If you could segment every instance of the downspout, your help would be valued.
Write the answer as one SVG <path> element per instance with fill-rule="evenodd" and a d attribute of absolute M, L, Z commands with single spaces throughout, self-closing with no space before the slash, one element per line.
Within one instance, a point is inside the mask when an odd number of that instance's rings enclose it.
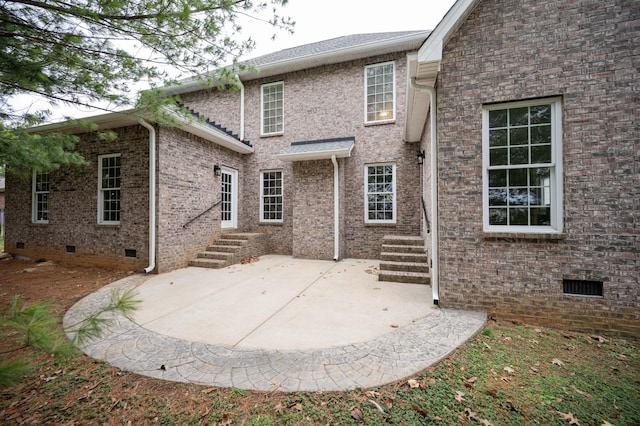
<path fill-rule="evenodd" d="M 335 155 L 332 155 L 331 158 L 334 168 L 334 255 L 333 260 L 335 261 L 339 260 L 339 172 L 338 163 Z"/>
<path fill-rule="evenodd" d="M 143 126 L 148 129 L 149 133 L 149 266 L 143 270 L 146 274 L 154 270 L 156 266 L 156 254 L 155 250 L 156 236 L 156 210 L 155 206 L 156 200 L 156 175 L 155 170 L 156 132 L 154 127 L 143 119 L 139 117 L 139 123 Z"/>
<path fill-rule="evenodd" d="M 236 73 L 236 77 L 240 86 L 240 124 L 239 137 L 240 141 L 244 141 L 244 132 L 245 128 L 244 124 L 245 114 L 245 88 L 239 76 Z"/>
<path fill-rule="evenodd" d="M 435 88 L 427 85 L 423 85 L 416 83 L 415 78 L 410 78 L 411 87 L 417 90 L 423 90 L 428 92 L 430 96 L 430 135 L 431 175 L 431 196 L 432 218 L 431 224 L 432 236 L 432 275 L 431 277 L 433 302 L 437 305 L 439 301 L 439 251 L 438 240 L 439 236 L 438 211 L 438 184 L 437 179 L 438 175 L 437 162 L 437 142 L 436 119 L 436 106 L 437 98 Z"/>

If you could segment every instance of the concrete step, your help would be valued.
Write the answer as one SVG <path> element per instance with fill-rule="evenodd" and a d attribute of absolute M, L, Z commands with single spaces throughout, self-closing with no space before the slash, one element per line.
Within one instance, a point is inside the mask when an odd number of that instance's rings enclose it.
<path fill-rule="evenodd" d="M 223 245 L 217 244 L 218 242 L 217 240 L 215 245 L 209 246 L 206 249 L 206 251 L 215 252 L 224 252 L 233 253 L 237 251 L 240 247 L 241 246 L 229 245 Z"/>
<path fill-rule="evenodd" d="M 381 248 L 382 253 L 383 252 L 408 253 L 423 254 L 425 253 L 425 249 L 423 245 L 418 246 L 416 245 L 405 245 L 387 244 L 383 244 Z"/>
<path fill-rule="evenodd" d="M 245 241 L 250 240 L 250 239 L 260 235 L 260 233 L 247 233 L 232 232 L 228 233 L 224 233 L 219 236 L 218 241 L 223 240 L 240 240 Z"/>
<path fill-rule="evenodd" d="M 386 281 L 404 283 L 408 283 L 421 284 L 430 285 L 430 277 L 429 273 L 417 272 L 384 271 L 380 270 L 378 274 L 378 281 Z"/>
<path fill-rule="evenodd" d="M 221 238 L 220 238 L 215 241 L 215 245 L 220 245 L 236 247 L 240 247 L 245 244 L 248 240 L 239 239 Z"/>
<path fill-rule="evenodd" d="M 388 271 L 411 272 L 417 272 L 428 273 L 430 268 L 428 263 L 408 262 L 386 261 L 381 261 L 379 267 L 380 271 Z"/>
<path fill-rule="evenodd" d="M 424 246 L 424 239 L 419 236 L 403 236 L 387 235 L 383 237 L 382 244 L 389 245 L 399 245 L 420 246 Z"/>
<path fill-rule="evenodd" d="M 233 257 L 233 253 L 231 252 L 208 251 L 204 251 L 206 252 L 199 252 L 197 256 L 198 259 L 208 259 L 228 261 L 229 260 Z"/>
<path fill-rule="evenodd" d="M 225 267 L 229 264 L 226 260 L 214 259 L 203 258 L 199 258 L 189 261 L 189 266 L 193 266 L 207 268 L 213 268 L 217 269 Z"/>
<path fill-rule="evenodd" d="M 428 263 L 429 256 L 424 253 L 420 254 L 412 253 L 383 252 L 382 252 L 380 255 L 380 261 L 405 262 L 424 263 Z"/>

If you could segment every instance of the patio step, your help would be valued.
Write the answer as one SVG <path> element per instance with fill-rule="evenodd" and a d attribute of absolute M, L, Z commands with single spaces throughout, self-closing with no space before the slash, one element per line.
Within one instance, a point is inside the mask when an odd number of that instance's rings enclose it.
<path fill-rule="evenodd" d="M 383 238 L 380 257 L 380 267 L 378 275 L 378 281 L 386 281 L 406 283 L 425 284 L 430 284 L 430 271 L 429 257 L 424 248 L 424 241 L 422 237 L 410 236 L 398 236 L 388 235 Z"/>
<path fill-rule="evenodd" d="M 266 236 L 261 233 L 255 233 L 251 232 L 247 233 L 231 232 L 233 233 L 224 233 L 219 236 L 214 243 L 206 248 L 206 250 L 197 254 L 197 258 L 189 261 L 189 266 L 209 268 L 222 268 L 239 262 L 246 257 L 257 257 L 266 254 Z"/>

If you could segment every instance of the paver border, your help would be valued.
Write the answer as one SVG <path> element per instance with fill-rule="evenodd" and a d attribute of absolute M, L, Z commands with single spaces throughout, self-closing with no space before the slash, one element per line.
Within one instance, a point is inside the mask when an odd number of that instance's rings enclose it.
<path fill-rule="evenodd" d="M 370 341 L 320 349 L 296 350 L 272 350 L 239 348 L 184 340 L 160 334 L 146 329 L 120 313 L 111 313 L 100 337 L 91 339 L 79 347 L 84 353 L 121 369 L 150 377 L 178 382 L 261 391 L 333 391 L 380 386 L 408 377 L 428 367 L 446 356 L 482 329 L 486 321 L 486 312 L 440 309 L 426 317 Z M 72 306 L 64 316 L 63 323 L 65 330 L 108 303 L 113 292 L 135 289 L 151 277 L 138 274 L 114 282 L 85 297 Z M 73 338 L 73 332 L 67 332 L 69 338 Z"/>

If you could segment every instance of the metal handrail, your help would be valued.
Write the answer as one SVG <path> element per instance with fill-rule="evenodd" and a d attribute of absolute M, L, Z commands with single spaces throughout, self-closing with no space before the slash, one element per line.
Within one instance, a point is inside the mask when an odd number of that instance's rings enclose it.
<path fill-rule="evenodd" d="M 190 224 L 202 216 L 210 211 L 215 207 L 220 204 L 221 204 L 222 200 L 218 200 L 218 201 L 213 204 L 213 205 L 185 223 L 182 227 L 184 229 Z"/>
<path fill-rule="evenodd" d="M 426 232 L 429 233 L 430 233 L 430 225 L 429 221 L 425 204 L 425 201 L 423 196 L 421 196 L 422 206 L 423 213 L 426 224 Z"/>

